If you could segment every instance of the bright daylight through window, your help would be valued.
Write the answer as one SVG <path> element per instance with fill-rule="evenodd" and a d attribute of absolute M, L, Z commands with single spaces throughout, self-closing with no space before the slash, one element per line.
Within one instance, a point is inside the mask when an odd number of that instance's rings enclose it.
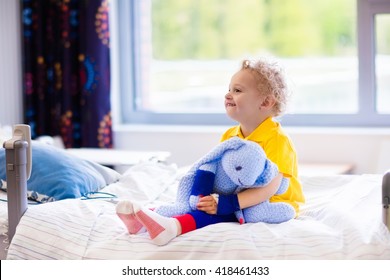
<path fill-rule="evenodd" d="M 294 125 L 339 125 L 361 125 L 361 119 L 366 121 L 363 125 L 369 125 L 368 121 L 375 122 L 378 115 L 390 113 L 390 79 L 389 11 L 382 14 L 371 14 L 370 5 L 379 3 L 390 10 L 390 4 L 383 0 L 288 0 L 144 0 L 118 2 L 120 54 L 124 62 L 129 55 L 128 63 L 121 62 L 121 69 L 128 66 L 127 71 L 121 70 L 122 97 L 121 102 L 124 122 L 173 123 L 179 120 L 183 123 L 215 124 L 224 113 L 223 100 L 228 88 L 231 75 L 238 70 L 242 59 L 265 56 L 276 58 L 285 69 L 293 93 L 287 115 L 282 119 L 286 123 L 295 118 Z M 376 49 L 364 56 L 372 56 L 375 85 L 369 90 L 363 89 L 361 82 L 365 69 L 361 66 L 359 48 L 370 50 L 359 46 L 360 42 L 366 42 L 374 37 Z M 364 33 L 357 27 L 367 14 L 370 20 L 363 24 L 374 22 L 374 34 Z M 371 109 L 362 109 L 367 100 L 376 107 Z M 127 46 L 123 38 L 130 38 Z M 362 4 L 360 10 L 359 14 L 358 4 Z"/>
<path fill-rule="evenodd" d="M 175 0 L 153 0 L 150 14 L 152 22 L 151 29 L 142 28 L 145 37 L 151 36 L 150 54 L 143 58 L 150 63 L 149 73 L 143 72 L 151 87 L 143 94 L 139 106 L 146 110 L 165 112 L 223 111 L 223 97 L 227 90 L 230 77 L 238 68 L 242 58 L 271 55 L 278 57 L 286 68 L 294 90 L 293 111 L 297 113 L 348 113 L 357 111 L 357 60 L 355 27 L 356 23 L 355 0 L 341 1 L 337 0 L 307 1 L 298 0 L 288 1 L 286 5 L 281 5 L 281 1 L 235 0 L 226 1 L 192 0 L 179 1 Z"/>
<path fill-rule="evenodd" d="M 377 109 L 379 113 L 390 113 L 390 15 L 378 15 L 375 17 L 376 21 L 376 29 L 376 61 L 375 59 L 376 67 L 376 75 L 377 79 L 376 81 L 377 105 Z"/>

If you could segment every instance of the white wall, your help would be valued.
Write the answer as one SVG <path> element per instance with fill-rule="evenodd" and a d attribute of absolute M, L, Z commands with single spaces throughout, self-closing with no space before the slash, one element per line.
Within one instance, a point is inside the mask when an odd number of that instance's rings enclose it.
<path fill-rule="evenodd" d="M 300 163 L 332 163 L 343 164 L 348 163 L 354 165 L 354 173 L 381 173 L 390 168 L 390 128 L 381 129 L 371 128 L 308 128 L 288 127 L 286 129 L 295 144 L 299 157 Z M 121 149 L 154 150 L 166 150 L 172 153 L 169 162 L 176 163 L 180 166 L 191 164 L 218 143 L 220 137 L 227 127 L 205 127 L 151 126 L 127 126 L 115 125 L 114 134 L 115 147 Z"/>
<path fill-rule="evenodd" d="M 22 71 L 20 51 L 20 36 L 19 5 L 20 1 L 0 0 L 0 84 L 0 125 L 11 125 L 22 122 L 23 118 L 22 110 L 23 106 L 22 97 Z"/>
<path fill-rule="evenodd" d="M 390 168 L 390 128 L 383 129 L 367 128 L 293 128 L 289 130 L 295 143 L 299 157 L 301 162 L 328 163 L 352 163 L 355 167 L 353 172 L 359 174 L 364 173 L 382 173 Z"/>

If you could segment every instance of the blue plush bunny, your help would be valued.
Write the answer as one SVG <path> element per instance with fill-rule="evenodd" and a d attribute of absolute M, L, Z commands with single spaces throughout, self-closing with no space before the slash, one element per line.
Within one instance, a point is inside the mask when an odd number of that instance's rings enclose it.
<path fill-rule="evenodd" d="M 237 137 L 234 137 L 221 143 L 198 161 L 192 167 L 181 180 L 179 184 L 176 200 L 174 204 L 161 206 L 155 209 L 156 212 L 162 215 L 170 217 L 184 214 L 196 209 L 196 204 L 201 196 L 213 194 L 227 195 L 240 192 L 244 189 L 265 186 L 278 174 L 278 169 L 275 164 L 268 160 L 262 148 L 256 143 L 251 141 L 243 140 Z M 256 222 L 279 223 L 287 221 L 295 217 L 295 210 L 290 204 L 282 202 L 276 202 L 272 203 L 266 201 L 257 205 L 241 210 L 235 212 L 237 218 L 240 223 Z M 289 181 L 284 177 L 276 194 L 282 194 L 287 190 Z"/>

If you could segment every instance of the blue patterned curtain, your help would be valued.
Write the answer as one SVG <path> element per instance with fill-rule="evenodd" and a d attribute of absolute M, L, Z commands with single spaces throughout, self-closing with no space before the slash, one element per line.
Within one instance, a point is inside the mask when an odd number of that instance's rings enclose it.
<path fill-rule="evenodd" d="M 113 147 L 110 96 L 110 68 L 109 45 L 108 0 L 22 0 L 23 41 L 23 71 L 25 123 L 31 125 L 32 138 L 42 135 L 61 135 L 66 147 Z"/>

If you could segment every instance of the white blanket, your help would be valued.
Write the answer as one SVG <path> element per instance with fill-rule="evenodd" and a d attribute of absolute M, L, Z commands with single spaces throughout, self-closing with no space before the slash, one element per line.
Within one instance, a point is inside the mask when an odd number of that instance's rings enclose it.
<path fill-rule="evenodd" d="M 115 214 L 115 201 L 98 199 L 88 200 L 67 200 L 36 206 L 30 206 L 19 225 L 8 253 L 8 259 L 390 259 L 390 233 L 381 221 L 381 175 L 340 175 L 338 176 L 312 177 L 301 178 L 307 203 L 302 206 L 302 213 L 298 218 L 282 224 L 269 224 L 261 223 L 240 225 L 233 223 L 223 223 L 210 226 L 179 236 L 165 246 L 157 246 L 151 243 L 147 234 L 129 235 L 122 222 Z M 174 167 L 154 164 L 144 164 L 135 167 L 125 174 L 120 181 L 107 187 L 103 191 L 116 194 L 123 198 L 129 198 L 151 206 L 174 200 L 177 180 L 180 176 Z"/>

